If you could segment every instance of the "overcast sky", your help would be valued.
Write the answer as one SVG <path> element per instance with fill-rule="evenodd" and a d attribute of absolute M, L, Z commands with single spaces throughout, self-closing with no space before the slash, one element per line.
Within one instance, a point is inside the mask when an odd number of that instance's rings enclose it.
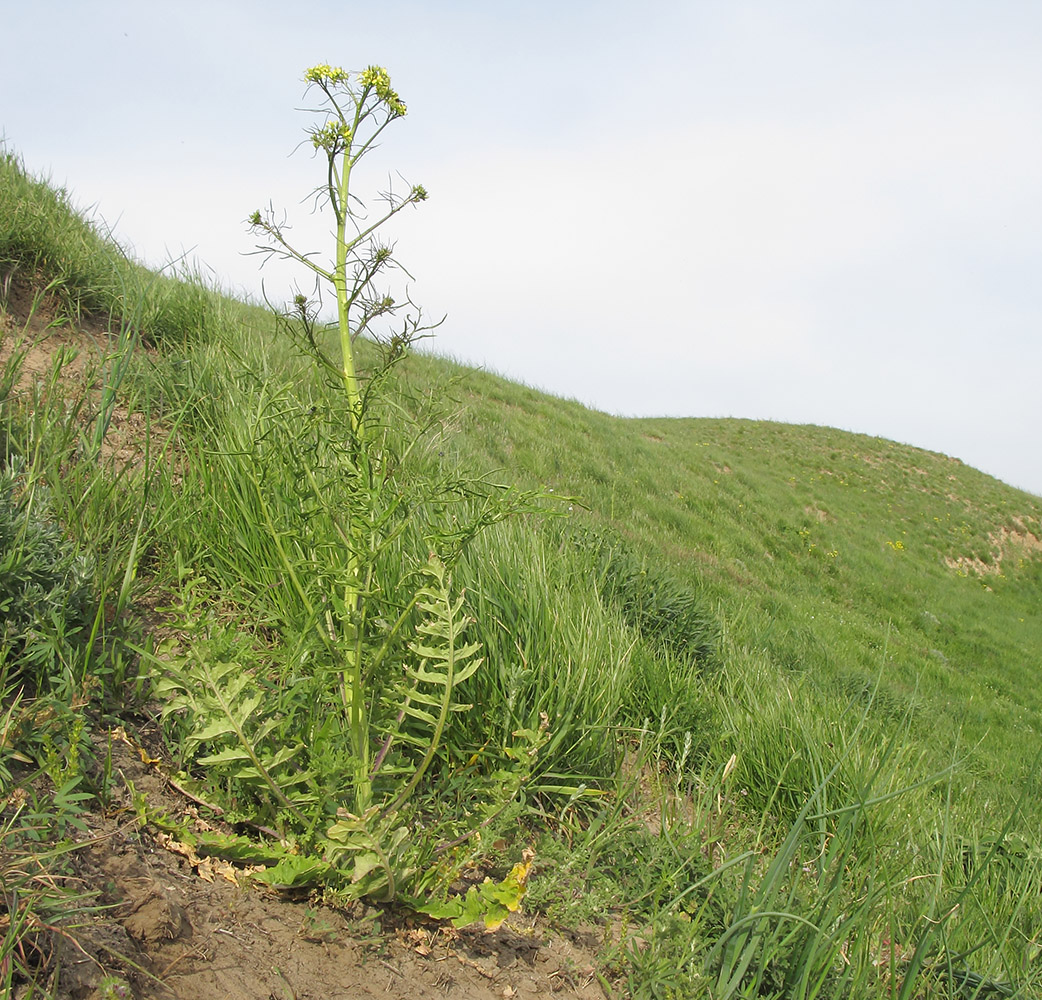
<path fill-rule="evenodd" d="M 352 69 L 383 64 L 409 108 L 359 179 L 359 192 L 385 189 L 389 170 L 428 188 L 431 198 L 396 227 L 397 255 L 414 276 L 412 296 L 434 315 L 447 314 L 435 350 L 620 415 L 727 416 L 821 424 L 878 435 L 953 455 L 1014 485 L 1042 495 L 1042 4 L 1035 0 L 601 0 L 297 2 L 186 0 L 173 4 L 39 1 L 4 5 L 0 67 L 0 131 L 30 169 L 66 186 L 146 262 L 157 265 L 183 254 L 230 290 L 285 299 L 295 278 L 272 267 L 260 271 L 243 219 L 268 202 L 287 210 L 300 242 L 317 251 L 328 246 L 328 222 L 311 217 L 305 195 L 323 179 L 320 166 L 299 143 L 309 118 L 301 112 L 304 68 L 322 61 Z"/>

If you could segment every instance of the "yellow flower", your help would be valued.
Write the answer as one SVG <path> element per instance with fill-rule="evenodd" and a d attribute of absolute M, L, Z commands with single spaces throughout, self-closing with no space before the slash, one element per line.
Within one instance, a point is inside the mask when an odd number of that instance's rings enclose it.
<path fill-rule="evenodd" d="M 369 66 L 362 73 L 360 77 L 360 82 L 363 87 L 373 87 L 378 90 L 389 88 L 390 84 L 389 74 L 385 68 L 376 66 Z"/>
<path fill-rule="evenodd" d="M 313 146 L 317 149 L 321 148 L 334 153 L 350 147 L 353 136 L 351 127 L 340 121 L 333 120 L 328 122 L 323 126 L 315 129 L 311 132 Z"/>
<path fill-rule="evenodd" d="M 391 87 L 389 74 L 385 68 L 376 66 L 370 66 L 360 74 L 359 82 L 364 89 L 374 89 L 378 97 L 395 117 L 405 116 L 407 110 L 405 104 Z"/>
<path fill-rule="evenodd" d="M 334 85 L 348 82 L 349 73 L 340 67 L 333 67 L 327 64 L 320 64 L 305 70 L 305 82 L 323 85 Z"/>

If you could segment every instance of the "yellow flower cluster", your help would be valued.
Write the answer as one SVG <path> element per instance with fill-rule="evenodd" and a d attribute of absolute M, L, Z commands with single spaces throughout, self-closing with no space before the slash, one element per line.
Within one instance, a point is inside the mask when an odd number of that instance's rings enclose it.
<path fill-rule="evenodd" d="M 385 68 L 376 66 L 369 66 L 360 74 L 360 83 L 363 89 L 373 88 L 379 98 L 387 107 L 395 117 L 404 116 L 406 112 L 406 106 L 397 93 L 391 88 L 389 74 Z"/>
<path fill-rule="evenodd" d="M 312 142 L 316 150 L 320 148 L 335 153 L 350 147 L 353 136 L 352 128 L 342 121 L 331 120 L 323 126 L 312 131 Z"/>
<path fill-rule="evenodd" d="M 390 80 L 388 72 L 385 68 L 376 66 L 369 66 L 360 74 L 360 82 L 363 87 L 372 87 L 376 88 L 378 92 L 382 89 L 389 89 L 390 85 Z"/>
<path fill-rule="evenodd" d="M 349 79 L 349 72 L 339 67 L 333 67 L 327 64 L 322 64 L 310 68 L 305 71 L 305 81 L 309 83 L 334 85 L 346 83 Z"/>
<path fill-rule="evenodd" d="M 402 117 L 408 112 L 405 104 L 391 86 L 389 74 L 385 68 L 377 66 L 369 66 L 359 74 L 357 82 L 363 94 L 371 90 L 375 92 L 376 96 L 388 109 L 393 117 Z M 305 71 L 304 78 L 307 83 L 318 85 L 326 89 L 337 86 L 341 86 L 349 89 L 350 73 L 342 68 L 323 64 L 311 67 Z M 316 139 L 316 146 L 320 145 Z"/>

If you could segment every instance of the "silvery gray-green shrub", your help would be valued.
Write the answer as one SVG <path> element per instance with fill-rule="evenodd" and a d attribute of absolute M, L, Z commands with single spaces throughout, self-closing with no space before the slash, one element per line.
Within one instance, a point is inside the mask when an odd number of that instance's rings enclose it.
<path fill-rule="evenodd" d="M 14 467 L 0 471 L 0 679 L 4 684 L 25 683 L 34 693 L 46 688 L 60 659 L 60 648 L 55 642 L 76 633 L 87 624 L 90 614 L 92 571 L 88 560 L 50 517 L 45 489 L 37 484 L 27 484 Z"/>

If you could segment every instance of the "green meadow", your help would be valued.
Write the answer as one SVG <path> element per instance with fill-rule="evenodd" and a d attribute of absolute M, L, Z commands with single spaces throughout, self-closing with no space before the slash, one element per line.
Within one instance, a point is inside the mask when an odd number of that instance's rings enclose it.
<path fill-rule="evenodd" d="M 157 274 L 137 264 L 72 201 L 6 151 L 0 161 L 0 697 L 1 976 L 4 987 L 49 996 L 39 943 L 97 912 L 62 876 L 84 836 L 84 817 L 124 792 L 100 748 L 111 727 L 161 717 L 171 773 L 200 799 L 217 805 L 240 858 L 263 853 L 278 860 L 267 886 L 292 887 L 337 906 L 361 900 L 468 923 L 520 905 L 558 926 L 594 927 L 603 939 L 597 974 L 605 994 L 623 997 L 1035 997 L 1042 991 L 1042 684 L 1042 501 L 941 454 L 841 430 L 747 420 L 618 418 L 437 356 L 437 343 L 390 357 L 379 341 L 358 341 L 362 384 L 373 386 L 375 460 L 360 471 L 336 381 L 302 354 L 299 321 L 232 298 L 191 272 Z M 79 351 L 55 351 L 29 375 L 32 345 L 55 331 L 79 332 Z M 477 868 L 499 894 L 465 894 L 460 873 Z M 374 610 L 363 621 L 341 596 L 361 590 Z M 170 824 L 137 802 L 142 835 Z M 364 676 L 366 724 L 351 713 Z"/>

